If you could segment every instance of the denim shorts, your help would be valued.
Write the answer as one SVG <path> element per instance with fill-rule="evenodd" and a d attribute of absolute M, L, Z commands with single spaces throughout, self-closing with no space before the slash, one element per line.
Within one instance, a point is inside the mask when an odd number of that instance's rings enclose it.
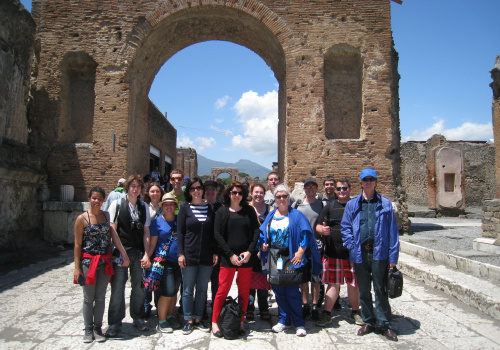
<path fill-rule="evenodd" d="M 160 292 L 161 296 L 168 297 L 173 297 L 177 295 L 182 278 L 181 268 L 178 263 L 174 263 L 166 260 L 164 267 L 163 275 L 160 284 Z"/>

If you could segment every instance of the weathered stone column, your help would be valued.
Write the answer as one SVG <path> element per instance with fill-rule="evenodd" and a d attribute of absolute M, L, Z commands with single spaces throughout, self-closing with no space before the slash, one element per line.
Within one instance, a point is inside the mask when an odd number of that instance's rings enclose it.
<path fill-rule="evenodd" d="M 492 114 L 495 145 L 495 165 L 496 187 L 496 199 L 486 200 L 483 203 L 482 234 L 483 238 L 489 238 L 495 241 L 493 245 L 500 246 L 500 55 L 497 55 L 495 65 L 491 72 L 491 76 L 493 81 L 490 85 L 493 91 Z"/>

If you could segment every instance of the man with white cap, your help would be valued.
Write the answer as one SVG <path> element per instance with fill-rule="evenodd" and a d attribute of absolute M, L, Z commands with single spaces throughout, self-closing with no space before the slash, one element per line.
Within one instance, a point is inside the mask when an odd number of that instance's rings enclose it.
<path fill-rule="evenodd" d="M 366 168 L 360 173 L 360 181 L 363 193 L 349 201 L 346 205 L 341 224 L 341 232 L 344 246 L 350 251 L 350 261 L 354 263 L 359 286 L 361 313 L 365 325 L 360 328 L 357 333 L 359 337 L 372 332 L 378 327 L 388 340 L 398 341 L 397 336 L 391 328 L 391 310 L 385 286 L 387 272 L 388 268 L 397 266 L 399 251 L 399 232 L 391 201 L 376 192 L 377 175 L 374 169 Z M 373 306 L 371 288 L 372 282 L 375 296 L 375 312 Z"/>

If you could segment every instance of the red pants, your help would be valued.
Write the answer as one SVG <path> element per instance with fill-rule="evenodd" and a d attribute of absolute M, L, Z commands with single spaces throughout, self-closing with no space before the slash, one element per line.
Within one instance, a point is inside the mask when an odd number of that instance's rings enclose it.
<path fill-rule="evenodd" d="M 235 272 L 238 270 L 238 274 L 236 280 L 238 288 L 238 297 L 242 298 L 237 301 L 242 304 L 242 309 L 245 313 L 248 305 L 251 280 L 252 267 L 242 268 L 220 267 L 219 278 L 219 288 L 214 300 L 213 307 L 212 322 L 217 323 L 221 311 L 231 287 Z M 243 322 L 245 316 L 242 316 L 241 322 Z"/>

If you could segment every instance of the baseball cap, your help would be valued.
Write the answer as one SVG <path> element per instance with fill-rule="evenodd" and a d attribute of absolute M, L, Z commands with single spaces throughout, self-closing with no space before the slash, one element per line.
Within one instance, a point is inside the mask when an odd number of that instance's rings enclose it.
<path fill-rule="evenodd" d="M 370 177 L 377 178 L 377 174 L 376 174 L 375 170 L 374 170 L 370 168 L 366 168 L 361 172 L 360 177 L 361 181 L 362 180 L 366 177 Z"/>

